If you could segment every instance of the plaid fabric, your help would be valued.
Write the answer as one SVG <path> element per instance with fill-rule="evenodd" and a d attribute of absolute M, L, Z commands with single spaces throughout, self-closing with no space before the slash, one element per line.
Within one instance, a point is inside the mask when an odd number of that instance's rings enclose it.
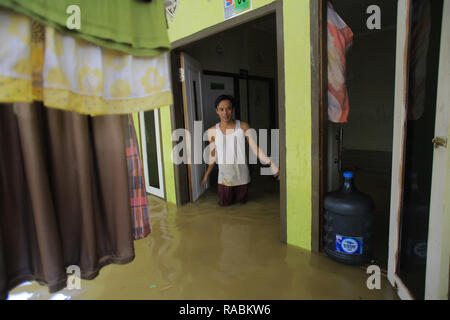
<path fill-rule="evenodd" d="M 129 174 L 130 203 L 133 222 L 133 228 L 134 240 L 144 239 L 147 235 L 151 233 L 151 226 L 146 192 L 145 187 L 143 167 L 139 155 L 138 147 L 135 129 L 132 117 L 130 114 L 128 120 L 126 144 L 126 148 L 127 162 Z"/>

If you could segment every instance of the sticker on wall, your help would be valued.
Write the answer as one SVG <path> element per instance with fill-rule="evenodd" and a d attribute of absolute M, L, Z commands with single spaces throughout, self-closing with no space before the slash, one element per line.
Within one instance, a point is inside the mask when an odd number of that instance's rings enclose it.
<path fill-rule="evenodd" d="M 176 10 L 179 4 L 179 1 L 181 0 L 164 0 L 164 4 L 167 16 L 169 16 L 170 20 L 173 21 L 175 16 Z"/>
<path fill-rule="evenodd" d="M 225 20 L 229 19 L 235 16 L 243 13 L 250 10 L 251 8 L 251 0 L 223 0 L 224 2 L 224 12 Z"/>

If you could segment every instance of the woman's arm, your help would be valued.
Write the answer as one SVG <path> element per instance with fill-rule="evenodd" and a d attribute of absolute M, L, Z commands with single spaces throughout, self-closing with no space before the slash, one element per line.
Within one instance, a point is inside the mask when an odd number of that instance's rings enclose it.
<path fill-rule="evenodd" d="M 276 164 L 271 161 L 269 157 L 265 154 L 263 150 L 260 149 L 253 139 L 250 134 L 246 134 L 246 136 L 248 142 L 251 149 L 261 162 L 262 163 L 266 165 L 270 165 L 272 173 L 273 173 L 274 177 L 278 178 L 279 180 L 279 173 L 280 175 L 279 169 Z M 244 122 L 241 121 L 241 127 L 245 133 L 247 132 L 246 131 L 250 129 L 250 127 L 248 123 Z"/>

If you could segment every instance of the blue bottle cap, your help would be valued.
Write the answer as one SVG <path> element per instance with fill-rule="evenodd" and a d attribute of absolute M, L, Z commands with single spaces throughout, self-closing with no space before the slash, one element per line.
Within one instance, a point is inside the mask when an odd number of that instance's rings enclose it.
<path fill-rule="evenodd" d="M 354 178 L 354 173 L 349 171 L 350 172 L 344 172 L 343 174 L 344 178 Z"/>

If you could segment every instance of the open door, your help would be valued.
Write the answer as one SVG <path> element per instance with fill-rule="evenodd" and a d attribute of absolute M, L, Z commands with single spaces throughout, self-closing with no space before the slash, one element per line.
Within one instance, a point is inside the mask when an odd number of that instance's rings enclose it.
<path fill-rule="evenodd" d="M 444 204 L 445 201 L 449 201 L 448 192 L 450 187 L 445 183 L 449 176 L 448 155 L 448 148 L 447 144 L 449 131 L 450 109 L 450 22 L 450 1 L 445 0 L 443 6 L 441 45 L 440 51 L 436 113 L 435 138 L 433 139 L 434 149 L 430 212 L 429 227 L 431 231 L 428 237 L 426 281 L 425 282 L 425 299 L 449 299 L 450 239 L 449 229 L 450 223 L 450 211 L 448 207 L 448 203 Z"/>
<path fill-rule="evenodd" d="M 448 214 L 444 207 L 447 170 L 447 149 L 450 90 L 450 48 L 447 40 L 450 36 L 450 24 L 441 18 L 450 16 L 450 2 L 399 0 L 398 7 L 397 48 L 392 173 L 389 241 L 388 278 L 390 282 L 398 291 L 399 297 L 403 299 L 448 299 L 448 281 L 449 265 L 448 238 L 445 231 L 448 224 Z"/>
<path fill-rule="evenodd" d="M 139 113 L 140 123 L 140 127 L 142 146 L 143 163 L 146 189 L 146 192 L 161 198 L 165 198 L 162 156 L 160 130 L 159 109 Z"/>
<path fill-rule="evenodd" d="M 203 152 L 204 148 L 208 142 L 203 142 L 203 134 L 204 130 L 203 119 L 202 77 L 202 69 L 200 63 L 181 51 L 180 55 L 182 91 L 183 95 L 183 103 L 185 123 L 185 129 L 190 133 L 186 137 L 186 143 L 188 160 L 188 171 L 189 185 L 190 201 L 194 202 L 204 193 L 208 186 L 201 185 L 201 181 L 206 171 L 207 167 L 203 160 Z M 200 140 L 203 143 L 199 144 Z"/>

